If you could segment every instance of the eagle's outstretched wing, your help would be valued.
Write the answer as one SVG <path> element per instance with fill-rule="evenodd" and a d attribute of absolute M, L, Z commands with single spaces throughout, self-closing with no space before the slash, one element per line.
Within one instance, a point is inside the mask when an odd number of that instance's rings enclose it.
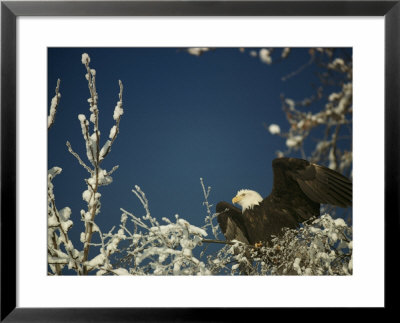
<path fill-rule="evenodd" d="M 290 158 L 278 158 L 273 161 L 274 181 L 273 193 L 292 192 L 298 190 L 297 185 L 293 185 L 293 182 L 297 183 L 302 192 L 310 199 L 316 203 L 327 204 L 343 207 L 348 207 L 352 205 L 352 182 L 341 174 L 326 167 L 318 165 L 302 159 Z"/>
<path fill-rule="evenodd" d="M 248 234 L 245 226 L 243 222 L 243 216 L 241 210 L 230 204 L 226 202 L 222 201 L 217 204 L 216 208 L 216 212 L 219 213 L 217 217 L 218 222 L 220 227 L 223 234 L 227 240 L 237 240 L 247 244 L 249 244 Z"/>
<path fill-rule="evenodd" d="M 243 211 L 226 202 L 217 203 L 218 222 L 222 232 L 227 240 L 238 240 L 248 244 L 253 244 L 260 241 L 268 241 L 272 235 L 277 235 L 281 233 L 282 228 L 296 228 L 302 222 L 320 214 L 320 204 L 329 204 L 342 207 L 352 206 L 352 182 L 341 174 L 326 167 L 317 165 L 306 160 L 294 158 L 276 158 L 272 162 L 274 177 L 273 188 L 271 194 L 253 207 L 247 208 Z"/>

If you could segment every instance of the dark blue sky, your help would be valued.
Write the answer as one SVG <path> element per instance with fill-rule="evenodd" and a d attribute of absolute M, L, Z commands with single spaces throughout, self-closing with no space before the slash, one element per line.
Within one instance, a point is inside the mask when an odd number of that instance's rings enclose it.
<path fill-rule="evenodd" d="M 300 100 L 315 93 L 311 85 L 317 83 L 316 66 L 311 66 L 295 77 L 283 82 L 282 77 L 296 70 L 308 61 L 310 56 L 307 49 L 294 49 L 287 60 L 270 65 L 263 64 L 258 57 L 251 57 L 248 50 L 243 54 L 236 48 L 221 48 L 197 57 L 177 48 L 48 48 L 48 93 L 49 103 L 53 96 L 57 78 L 61 79 L 61 99 L 54 126 L 49 130 L 48 145 L 48 167 L 59 166 L 64 170 L 54 181 L 57 208 L 68 206 L 72 209 L 71 219 L 75 222 L 71 234 L 76 248 L 81 249 L 78 235 L 83 229 L 79 211 L 88 208 L 82 198 L 82 192 L 87 188 L 84 179 L 89 175 L 68 151 L 65 144 L 67 140 L 86 162 L 85 144 L 82 137 L 78 114 L 84 114 L 89 118 L 88 90 L 84 67 L 81 62 L 81 54 L 87 52 L 91 59 L 90 67 L 96 70 L 97 91 L 99 95 L 101 146 L 107 140 L 110 129 L 114 125 L 113 114 L 119 93 L 118 79 L 124 84 L 124 112 L 120 125 L 120 133 L 101 167 L 110 170 L 115 164 L 120 167 L 113 175 L 113 184 L 100 188 L 102 207 L 96 221 L 104 233 L 120 223 L 121 207 L 138 215 L 145 213 L 131 190 L 136 184 L 140 186 L 149 199 L 151 214 L 161 222 L 162 217 L 173 218 L 176 213 L 194 225 L 202 226 L 206 215 L 200 183 L 200 176 L 212 189 L 209 202 L 215 206 L 219 200 L 230 201 L 239 189 L 245 188 L 254 189 L 264 197 L 270 193 L 272 182 L 272 172 L 271 163 L 277 150 L 285 150 L 285 140 L 268 132 L 263 126 L 263 122 L 279 124 L 284 132 L 289 127 L 281 107 L 280 94 L 295 100 Z"/>

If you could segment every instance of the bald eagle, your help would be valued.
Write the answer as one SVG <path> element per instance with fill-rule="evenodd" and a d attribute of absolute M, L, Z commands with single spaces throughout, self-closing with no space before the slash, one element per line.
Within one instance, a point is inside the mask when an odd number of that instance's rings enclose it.
<path fill-rule="evenodd" d="M 272 161 L 273 173 L 273 186 L 271 194 L 265 198 L 255 191 L 246 189 L 239 190 L 236 196 L 232 199 L 232 203 L 236 203 L 241 206 L 241 210 L 233 205 L 223 201 L 216 205 L 217 219 L 222 232 L 227 240 L 236 240 L 253 245 L 260 242 L 266 242 L 271 240 L 271 235 L 279 235 L 284 227 L 295 229 L 299 224 L 312 217 L 320 215 L 320 204 L 329 204 L 342 207 L 348 207 L 352 205 L 352 182 L 341 174 L 326 167 L 318 165 L 302 159 L 290 158 L 277 158 Z"/>

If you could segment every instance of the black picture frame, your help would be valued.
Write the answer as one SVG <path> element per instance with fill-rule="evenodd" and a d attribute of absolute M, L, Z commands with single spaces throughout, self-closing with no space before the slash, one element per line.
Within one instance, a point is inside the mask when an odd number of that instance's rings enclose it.
<path fill-rule="evenodd" d="M 175 321 L 234 321 L 241 318 L 237 311 L 243 309 L 217 308 L 212 309 L 188 308 L 102 308 L 73 308 L 17 308 L 16 273 L 17 269 L 16 256 L 16 165 L 17 161 L 16 150 L 16 35 L 16 20 L 18 16 L 384 16 L 385 22 L 385 183 L 385 309 L 391 309 L 394 305 L 390 296 L 390 289 L 398 285 L 398 275 L 390 272 L 395 268 L 391 263 L 398 253 L 396 240 L 391 239 L 399 236 L 399 166 L 400 158 L 398 121 L 400 116 L 400 0 L 392 1 L 379 1 L 98 1 L 94 7 L 92 1 L 1 1 L 1 8 L 1 289 L 1 322 L 82 322 Z M 264 309 L 251 309 L 255 318 Z"/>

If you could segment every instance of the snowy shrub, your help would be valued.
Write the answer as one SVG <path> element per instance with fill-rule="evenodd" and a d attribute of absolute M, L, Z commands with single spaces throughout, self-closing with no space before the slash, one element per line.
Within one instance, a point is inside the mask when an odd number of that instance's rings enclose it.
<path fill-rule="evenodd" d="M 273 237 L 271 242 L 260 247 L 249 246 L 237 241 L 224 247 L 215 255 L 208 255 L 208 267 L 213 274 L 221 273 L 231 275 L 237 274 L 254 275 L 352 275 L 352 228 L 341 219 L 333 219 L 329 214 L 325 214 L 310 223 L 305 223 L 300 229 L 284 229 L 280 237 Z"/>
<path fill-rule="evenodd" d="M 193 255 L 193 249 L 197 247 L 202 241 L 203 237 L 207 235 L 206 231 L 193 225 L 176 215 L 174 223 L 166 217 L 162 219 L 164 224 L 160 224 L 159 221 L 150 214 L 148 201 L 143 191 L 137 185 L 133 192 L 141 202 L 145 211 L 145 215 L 141 216 L 137 216 L 121 208 L 122 213 L 120 229 L 124 232 L 126 241 L 129 241 L 129 245 L 120 251 L 121 255 L 119 263 L 128 269 L 129 273 L 135 275 L 206 275 L 211 273 L 202 262 Z M 131 223 L 133 228 L 128 228 L 126 223 Z M 102 275 L 106 271 L 101 271 L 97 273 Z"/>
<path fill-rule="evenodd" d="M 263 247 L 253 253 L 255 264 L 261 274 L 296 275 L 348 275 L 352 274 L 352 228 L 347 225 L 341 218 L 333 219 L 329 214 L 325 214 L 315 220 L 310 224 L 306 224 L 297 230 L 293 230 L 286 229 L 281 237 L 274 237 L 270 246 Z"/>

